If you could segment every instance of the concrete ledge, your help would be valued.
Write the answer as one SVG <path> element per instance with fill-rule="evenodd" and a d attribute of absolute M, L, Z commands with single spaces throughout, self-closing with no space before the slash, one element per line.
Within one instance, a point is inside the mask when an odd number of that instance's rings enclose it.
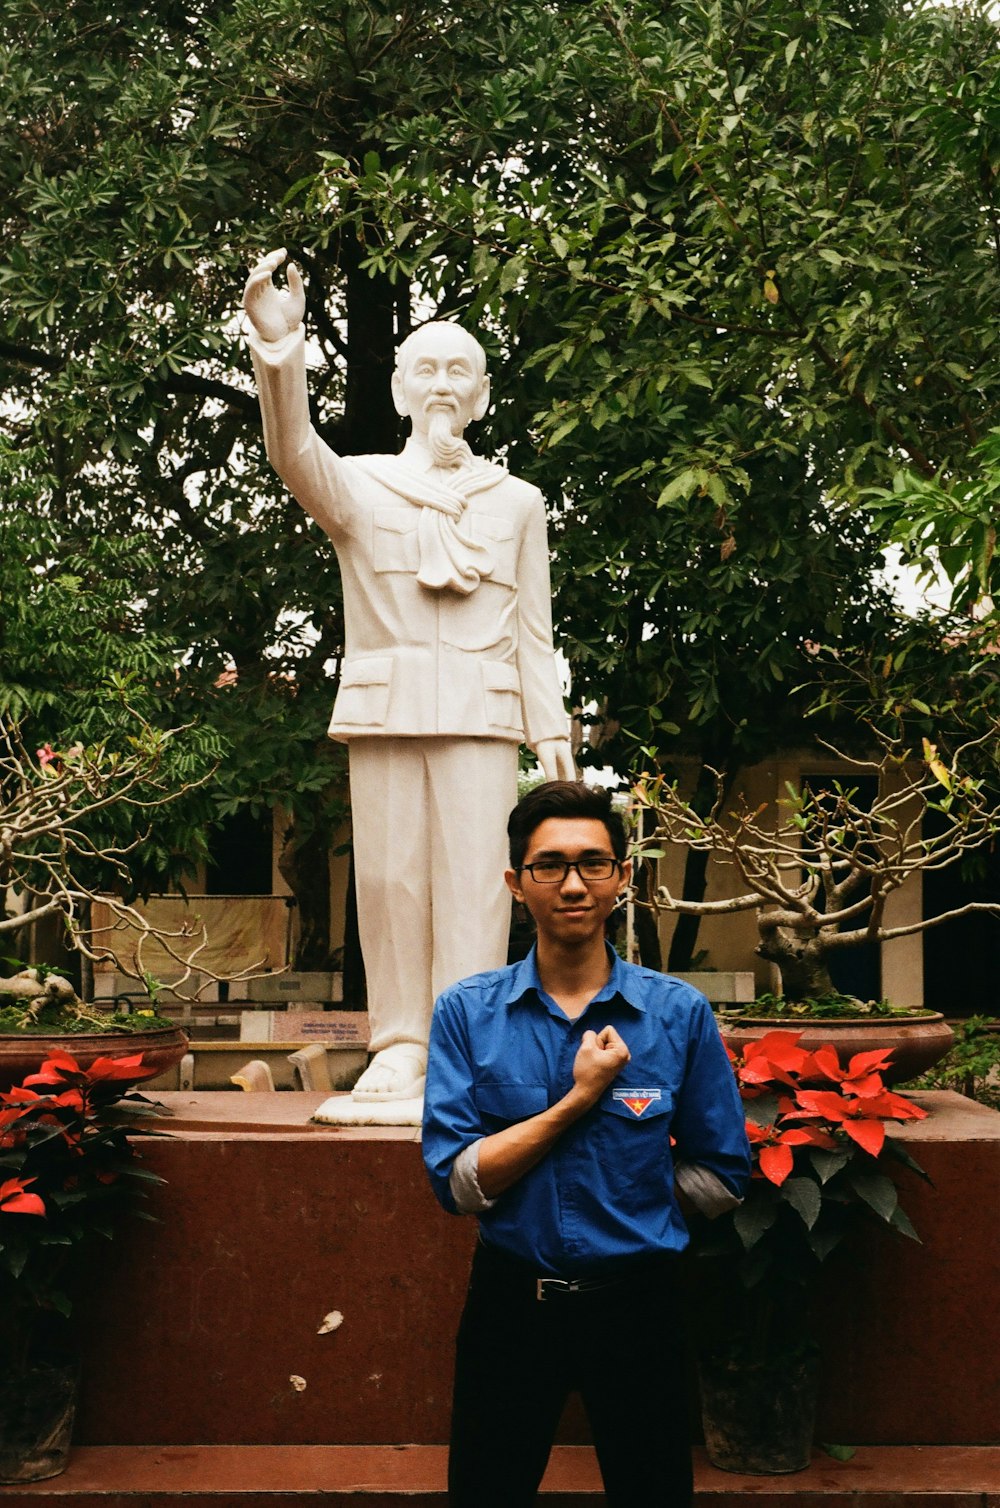
<path fill-rule="evenodd" d="M 444 1446 L 407 1445 L 399 1446 L 291 1446 L 85 1447 L 75 1450 L 65 1475 L 30 1487 L 0 1488 L 0 1500 L 9 1508 L 65 1503 L 66 1508 L 134 1508 L 167 1508 L 182 1497 L 184 1508 L 267 1508 L 320 1496 L 360 1508 L 387 1508 L 404 1500 L 413 1508 L 438 1508 L 445 1502 L 446 1451 Z M 808 1471 L 785 1477 L 744 1477 L 715 1470 L 697 1451 L 695 1502 L 715 1508 L 733 1508 L 748 1497 L 760 1508 L 807 1508 L 811 1505 L 861 1505 L 865 1508 L 900 1508 L 911 1503 L 929 1508 L 1000 1508 L 1000 1447 L 861 1447 L 850 1462 L 837 1462 L 818 1453 Z M 596 1459 L 589 1447 L 556 1447 L 539 1496 L 546 1508 L 571 1508 L 603 1501 Z M 645 1498 L 637 1486 L 637 1503 Z"/>

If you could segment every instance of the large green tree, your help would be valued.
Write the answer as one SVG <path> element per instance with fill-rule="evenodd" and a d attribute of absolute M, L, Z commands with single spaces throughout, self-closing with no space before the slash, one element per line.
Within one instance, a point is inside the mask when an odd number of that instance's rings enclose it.
<path fill-rule="evenodd" d="M 47 15 L 26 0 L 0 0 L 1 381 L 15 445 L 43 447 L 52 477 L 39 505 L 68 551 L 95 534 L 150 533 L 156 560 L 130 578 L 150 632 L 184 646 L 184 682 L 194 706 L 228 740 L 218 809 L 281 803 L 290 813 L 284 867 L 312 920 L 302 961 L 322 961 L 324 854 L 344 809 L 343 755 L 321 735 L 343 648 L 339 590 L 331 551 L 268 472 L 236 319 L 238 288 L 259 250 L 285 244 L 307 277 L 315 422 L 341 452 L 394 448 L 400 437 L 386 382 L 396 341 L 433 309 L 480 326 L 496 375 L 497 403 L 482 443 L 542 486 L 552 504 L 557 623 L 579 706 L 595 706 L 601 759 L 627 768 L 641 747 L 682 748 L 721 763 L 750 759 L 801 730 L 788 691 L 811 674 L 810 641 L 845 647 L 891 630 L 890 606 L 876 579 L 881 540 L 858 496 L 905 465 L 924 475 L 960 465 L 1000 399 L 995 347 L 998 281 L 994 146 L 983 101 L 996 96 L 996 30 L 984 10 L 823 1 L 794 13 L 769 0 L 735 4 L 469 3 L 455 11 L 412 0 L 153 1 L 119 16 L 84 0 Z"/>
<path fill-rule="evenodd" d="M 578 702 L 596 706 L 601 759 L 635 764 L 637 746 L 682 749 L 729 770 L 805 733 L 793 688 L 817 682 L 819 643 L 902 669 L 912 632 L 880 584 L 883 549 L 907 509 L 866 505 L 876 488 L 965 475 L 972 451 L 995 421 L 1000 390 L 996 337 L 1000 298 L 997 27 L 984 8 L 823 3 L 793 13 L 770 0 L 718 6 L 693 2 L 669 8 L 643 3 L 587 6 L 587 79 L 567 170 L 545 173 L 526 158 L 451 178 L 393 161 L 354 163 L 333 157 L 312 196 L 315 211 L 359 220 L 379 206 L 384 232 L 367 265 L 430 285 L 439 298 L 493 324 L 523 378 L 517 394 L 542 442 L 537 455 L 517 457 L 560 507 L 555 529 L 558 616 Z M 936 733 L 932 704 L 954 701 L 953 656 L 922 654 L 932 678 L 915 689 L 909 673 L 881 691 Z M 480 134 L 488 101 L 467 98 L 452 130 Z M 917 644 L 947 644 L 954 625 L 919 626 Z M 684 967 L 695 928 L 680 925 L 671 962 Z M 697 898 L 705 869 L 692 854 L 686 892 Z M 993 543 L 988 519 L 972 541 L 980 560 Z M 513 96 L 518 74 L 508 69 L 495 86 Z M 695 801 L 715 795 L 708 777 Z"/>

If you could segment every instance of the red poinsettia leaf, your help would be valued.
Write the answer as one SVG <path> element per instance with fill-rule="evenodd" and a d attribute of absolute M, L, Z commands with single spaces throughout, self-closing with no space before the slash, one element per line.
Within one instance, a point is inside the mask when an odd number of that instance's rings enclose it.
<path fill-rule="evenodd" d="M 35 1106 L 43 1100 L 48 1098 L 31 1089 L 20 1086 L 15 1086 L 0 1095 L 0 1102 L 8 1106 L 19 1105 L 23 1107 Z"/>
<path fill-rule="evenodd" d="M 812 1078 L 819 1076 L 838 1083 L 847 1075 L 841 1067 L 835 1047 L 826 1042 L 809 1054 L 803 1069 L 803 1077 Z"/>
<path fill-rule="evenodd" d="M 804 1116 L 822 1117 L 839 1123 L 844 1120 L 850 1109 L 840 1094 L 833 1091 L 822 1091 L 800 1090 L 797 1095 L 798 1111 L 790 1113 L 796 1118 Z"/>
<path fill-rule="evenodd" d="M 745 1123 L 747 1137 L 750 1142 L 759 1144 L 769 1141 L 772 1137 L 774 1128 L 770 1126 L 761 1126 L 748 1119 Z"/>
<path fill-rule="evenodd" d="M 926 1119 L 929 1112 L 906 1097 L 887 1091 L 888 1096 L 898 1108 L 893 1118 L 900 1119 Z"/>
<path fill-rule="evenodd" d="M 846 1079 L 843 1084 L 844 1091 L 860 1098 L 870 1099 L 882 1093 L 885 1088 L 884 1081 L 880 1073 L 875 1072 Z"/>
<path fill-rule="evenodd" d="M 775 1030 L 766 1033 L 752 1043 L 746 1044 L 745 1053 L 747 1058 L 760 1054 L 769 1057 L 787 1047 L 796 1047 L 802 1035 L 802 1032 Z"/>
<path fill-rule="evenodd" d="M 790 1145 L 813 1145 L 829 1150 L 835 1149 L 837 1145 L 834 1137 L 820 1127 L 797 1127 L 781 1131 L 781 1141 Z"/>
<path fill-rule="evenodd" d="M 71 1075 L 81 1073 L 80 1066 L 72 1056 L 60 1049 L 53 1049 L 36 1073 L 28 1076 L 23 1080 L 24 1085 L 41 1084 L 62 1084 L 67 1074 Z"/>
<path fill-rule="evenodd" d="M 58 1095 L 50 1096 L 48 1102 L 52 1105 L 82 1111 L 84 1106 L 83 1094 L 79 1088 L 72 1088 Z"/>
<path fill-rule="evenodd" d="M 882 1070 L 887 1067 L 892 1055 L 892 1049 L 867 1051 L 853 1055 L 849 1062 L 847 1070 L 847 1077 L 852 1078 L 859 1077 L 869 1072 Z"/>
<path fill-rule="evenodd" d="M 22 1180 L 14 1177 L 0 1184 L 0 1211 L 11 1213 L 45 1215 L 45 1207 L 41 1198 L 36 1195 L 23 1192 L 35 1179 Z"/>
<path fill-rule="evenodd" d="M 877 1096 L 864 1100 L 865 1113 L 872 1118 L 905 1120 L 926 1118 L 927 1112 L 904 1097 L 884 1089 L 883 1092 Z"/>
<path fill-rule="evenodd" d="M 881 1121 L 861 1120 L 850 1120 L 845 1122 L 844 1129 L 850 1138 L 876 1158 L 882 1150 L 885 1139 L 885 1128 Z"/>
<path fill-rule="evenodd" d="M 792 1172 L 794 1163 L 791 1147 L 781 1144 L 762 1148 L 759 1157 L 759 1165 L 766 1179 L 780 1187 Z"/>
<path fill-rule="evenodd" d="M 155 1075 L 158 1071 L 156 1065 L 143 1065 L 143 1053 L 130 1056 L 102 1057 L 95 1060 L 86 1071 L 88 1079 L 94 1082 L 101 1082 L 143 1078 Z"/>
<path fill-rule="evenodd" d="M 46 1213 L 44 1204 L 39 1196 L 32 1194 L 20 1194 L 0 1201 L 0 1211 L 7 1213 L 38 1215 L 44 1217 Z"/>
<path fill-rule="evenodd" d="M 740 1066 L 737 1075 L 740 1082 L 749 1085 L 765 1083 L 769 1080 L 772 1070 L 770 1063 L 764 1059 L 758 1058 Z"/>
<path fill-rule="evenodd" d="M 747 1065 L 757 1068 L 762 1060 L 770 1065 L 772 1069 L 795 1074 L 800 1072 L 809 1055 L 797 1045 L 802 1033 L 775 1031 L 766 1034 L 752 1045 L 753 1051 L 748 1047 L 746 1054 Z"/>
<path fill-rule="evenodd" d="M 795 1088 L 795 1079 L 773 1064 L 767 1063 L 762 1065 L 758 1073 L 753 1070 L 740 1074 L 740 1088 L 745 1097 L 752 1098 L 756 1095 L 766 1093 L 778 1085 Z"/>

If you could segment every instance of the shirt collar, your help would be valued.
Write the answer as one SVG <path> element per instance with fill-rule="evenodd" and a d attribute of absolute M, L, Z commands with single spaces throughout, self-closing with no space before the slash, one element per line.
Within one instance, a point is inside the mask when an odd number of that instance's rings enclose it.
<path fill-rule="evenodd" d="M 618 995 L 628 1004 L 641 1012 L 645 1011 L 640 984 L 639 973 L 624 962 L 607 942 L 606 947 L 611 964 L 611 971 L 607 983 L 594 998 L 594 1002 L 605 1002 Z M 499 998 L 499 1004 L 508 1005 L 521 999 L 530 992 L 541 993 L 542 988 L 537 965 L 537 946 L 533 945 L 527 956 L 508 971 L 508 978 Z"/>

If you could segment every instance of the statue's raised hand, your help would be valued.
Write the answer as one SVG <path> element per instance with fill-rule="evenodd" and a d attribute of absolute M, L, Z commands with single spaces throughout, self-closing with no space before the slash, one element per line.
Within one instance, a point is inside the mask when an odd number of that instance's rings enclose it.
<path fill-rule="evenodd" d="M 301 324 L 305 310 L 305 297 L 301 274 L 292 262 L 287 265 L 287 290 L 276 289 L 272 281 L 272 274 L 286 260 L 286 249 L 282 248 L 267 254 L 256 266 L 246 281 L 243 298 L 244 307 L 257 333 L 263 340 L 275 342 L 283 339 Z"/>

